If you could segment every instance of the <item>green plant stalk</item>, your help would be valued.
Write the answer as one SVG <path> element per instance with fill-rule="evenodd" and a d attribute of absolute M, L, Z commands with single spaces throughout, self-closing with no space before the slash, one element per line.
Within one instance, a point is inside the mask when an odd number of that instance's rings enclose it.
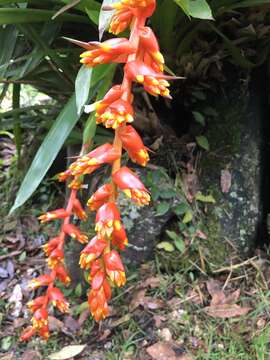
<path fill-rule="evenodd" d="M 20 116 L 19 112 L 15 112 L 13 116 L 14 116 L 14 137 L 16 148 L 18 162 L 18 166 L 20 164 L 21 150 L 21 133 L 20 120 Z M 20 84 L 16 83 L 17 84 L 13 84 L 13 91 L 12 104 L 13 110 L 21 108 L 20 107 L 20 91 L 21 87 Z"/>

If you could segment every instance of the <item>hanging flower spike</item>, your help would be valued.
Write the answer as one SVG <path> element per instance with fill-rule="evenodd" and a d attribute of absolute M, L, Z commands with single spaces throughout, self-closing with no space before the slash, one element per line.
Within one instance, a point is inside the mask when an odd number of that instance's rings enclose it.
<path fill-rule="evenodd" d="M 96 170 L 99 166 L 106 163 L 110 163 L 114 161 L 120 157 L 120 153 L 110 144 L 104 144 L 87 154 L 71 164 L 69 168 L 73 176 L 76 176 L 85 174 L 89 174 Z"/>
<path fill-rule="evenodd" d="M 68 313 L 69 311 L 69 305 L 67 301 L 66 301 L 62 292 L 57 288 L 55 287 L 51 287 L 53 288 L 49 288 L 47 293 L 50 300 L 53 305 L 53 306 L 57 307 L 60 312 L 64 313 Z"/>
<path fill-rule="evenodd" d="M 140 205 L 148 205 L 150 201 L 150 196 L 147 190 L 139 179 L 130 169 L 126 167 L 123 167 L 114 173 L 112 177 L 115 184 L 130 198 L 135 202 Z"/>
<path fill-rule="evenodd" d="M 82 206 L 79 200 L 76 198 L 74 201 L 73 206 L 72 212 L 73 210 L 73 212 L 80 220 L 85 221 L 87 219 L 87 215 Z"/>
<path fill-rule="evenodd" d="M 111 250 L 111 251 L 105 254 L 104 257 L 104 263 L 107 275 L 109 276 L 110 280 L 114 283 L 119 287 L 123 286 L 124 285 L 126 281 L 125 272 L 121 259 L 119 255 L 115 250 Z"/>
<path fill-rule="evenodd" d="M 81 268 L 88 269 L 90 268 L 92 262 L 100 256 L 108 245 L 108 243 L 104 240 L 95 236 L 89 243 L 81 252 L 80 259 L 80 264 Z"/>
<path fill-rule="evenodd" d="M 95 211 L 99 209 L 102 205 L 109 201 L 110 198 L 113 192 L 113 188 L 111 184 L 106 184 L 102 186 L 88 199 L 87 205 L 91 211 Z"/>
<path fill-rule="evenodd" d="M 164 62 L 165 64 L 164 58 L 160 51 L 158 43 L 154 33 L 149 27 L 144 27 L 140 29 L 140 45 L 139 47 L 140 51 L 138 57 L 147 65 L 155 71 L 158 72 L 163 72 L 164 66 Z"/>
<path fill-rule="evenodd" d="M 51 211 L 44 214 L 38 217 L 39 221 L 40 219 L 41 223 L 44 223 L 52 220 L 59 219 L 63 219 L 69 216 L 69 215 L 65 209 L 57 209 L 52 211 Z"/>
<path fill-rule="evenodd" d="M 122 142 L 123 148 L 127 151 L 129 156 L 133 162 L 137 163 L 142 166 L 146 166 L 146 165 L 149 160 L 149 156 L 147 150 L 147 149 L 144 145 L 141 138 L 137 132 L 131 125 L 124 127 L 119 129 L 118 133 L 120 138 Z"/>
<path fill-rule="evenodd" d="M 121 228 L 120 214 L 114 202 L 108 202 L 100 207 L 97 212 L 96 217 L 96 225 L 95 229 L 99 236 L 103 238 L 111 236 L 115 227 L 117 229 Z"/>
<path fill-rule="evenodd" d="M 64 224 L 63 227 L 63 231 L 68 235 L 73 238 L 77 240 L 81 243 L 83 244 L 89 241 L 87 235 L 81 233 L 81 232 L 78 227 L 77 227 L 73 224 Z"/>
<path fill-rule="evenodd" d="M 97 42 L 88 42 L 88 51 L 82 53 L 80 62 L 86 65 L 86 66 L 93 67 L 99 64 L 110 63 L 115 62 L 117 63 L 126 62 L 128 55 L 133 54 L 136 50 L 126 38 L 115 38 L 117 39 L 112 39 L 102 42 L 103 43 Z"/>

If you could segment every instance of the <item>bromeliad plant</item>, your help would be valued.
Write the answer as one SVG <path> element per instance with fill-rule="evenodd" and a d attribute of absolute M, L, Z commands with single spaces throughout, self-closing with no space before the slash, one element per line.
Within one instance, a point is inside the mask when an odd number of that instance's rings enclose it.
<path fill-rule="evenodd" d="M 56 219 L 62 219 L 63 221 L 59 235 L 51 239 L 44 247 L 50 272 L 33 279 L 29 287 L 34 290 L 42 286 L 48 287 L 45 294 L 36 298 L 28 304 L 30 309 L 33 313 L 32 325 L 23 332 L 21 339 L 26 340 L 36 333 L 45 339 L 49 338 L 48 320 L 48 308 L 51 304 L 61 312 L 68 312 L 69 306 L 61 291 L 56 286 L 56 280 L 68 285 L 70 281 L 64 262 L 64 245 L 65 239 L 68 235 L 83 244 L 88 243 L 82 251 L 80 258 L 80 266 L 88 272 L 88 278 L 91 288 L 88 294 L 88 300 L 90 311 L 97 322 L 103 319 L 109 314 L 108 302 L 111 297 L 111 287 L 116 286 L 121 287 L 126 283 L 125 271 L 118 250 L 124 250 L 128 242 L 117 205 L 117 200 L 119 189 L 123 191 L 129 198 L 139 205 L 147 205 L 150 201 L 149 193 L 135 173 L 127 167 L 121 165 L 121 157 L 124 149 L 132 161 L 142 166 L 146 165 L 149 160 L 148 152 L 136 130 L 130 124 L 133 120 L 134 113 L 132 105 L 133 98 L 132 91 L 132 86 L 134 82 L 142 84 L 147 92 L 155 96 L 159 95 L 170 98 L 167 80 L 175 78 L 163 74 L 164 60 L 159 50 L 159 46 L 153 31 L 145 25 L 147 18 L 153 14 L 156 5 L 154 0 L 122 0 L 107 7 L 103 10 L 116 10 L 111 20 L 109 32 L 117 34 L 130 27 L 130 39 L 120 38 L 111 39 L 103 42 L 91 42 L 87 43 L 71 40 L 87 50 L 81 54 L 81 63 L 89 67 L 111 62 L 125 63 L 123 80 L 121 84 L 113 86 L 102 99 L 91 106 L 96 112 L 96 122 L 116 131 L 113 144 L 103 144 L 87 154 L 78 157 L 76 161 L 71 164 L 67 170 L 59 175 L 59 181 L 65 181 L 70 180 L 69 185 L 71 191 L 66 208 L 51 211 L 39 217 L 42 223 Z M 112 168 L 110 183 L 105 184 L 96 191 L 86 203 L 90 211 L 96 211 L 95 230 L 97 235 L 89 241 L 87 235 L 81 232 L 77 226 L 71 223 L 72 217 L 75 216 L 83 221 L 87 219 L 87 215 L 78 198 L 78 191 L 82 188 L 84 175 L 92 173 L 104 164 L 109 164 Z"/>

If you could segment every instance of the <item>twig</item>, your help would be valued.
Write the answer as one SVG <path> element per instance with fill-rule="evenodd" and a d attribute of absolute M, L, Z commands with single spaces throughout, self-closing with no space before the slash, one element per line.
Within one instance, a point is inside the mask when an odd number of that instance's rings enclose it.
<path fill-rule="evenodd" d="M 226 267 L 221 268 L 217 270 L 213 270 L 213 273 L 217 273 L 229 271 L 229 272 L 233 270 L 237 269 L 246 265 L 248 265 L 252 263 L 252 261 L 253 261 L 258 258 L 256 255 L 255 257 L 248 259 L 241 263 L 233 265 Z"/>
<path fill-rule="evenodd" d="M 233 270 L 232 272 L 232 262 L 231 264 L 231 269 L 229 274 L 222 288 L 222 291 L 224 291 L 228 284 L 231 278 Z"/>
<path fill-rule="evenodd" d="M 23 251 L 21 250 L 17 250 L 12 252 L 11 253 L 0 256 L 0 261 L 1 261 L 7 258 L 13 257 L 18 255 Z"/>

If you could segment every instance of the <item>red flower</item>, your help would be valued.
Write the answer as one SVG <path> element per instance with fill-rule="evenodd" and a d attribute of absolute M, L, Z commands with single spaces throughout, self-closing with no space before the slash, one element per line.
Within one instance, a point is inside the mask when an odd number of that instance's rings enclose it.
<path fill-rule="evenodd" d="M 69 305 L 67 301 L 65 299 L 63 294 L 58 288 L 54 287 L 48 289 L 48 294 L 49 298 L 53 305 L 57 307 L 59 311 L 60 311 L 63 313 L 67 313 L 69 310 Z"/>
<path fill-rule="evenodd" d="M 34 279 L 32 279 L 28 285 L 28 288 L 32 290 L 33 290 L 39 287 L 43 286 L 47 286 L 54 281 L 53 280 L 51 276 L 52 275 L 44 274 L 46 275 L 41 275 L 38 277 Z"/>
<path fill-rule="evenodd" d="M 81 220 L 84 221 L 87 219 L 87 215 L 82 206 L 79 200 L 76 198 L 73 203 L 73 209 L 72 209 L 74 214 Z"/>
<path fill-rule="evenodd" d="M 44 214 L 38 217 L 38 218 L 41 222 L 42 223 L 48 222 L 48 221 L 56 219 L 63 219 L 69 216 L 69 213 L 64 209 L 58 209 L 51 211 Z"/>
<path fill-rule="evenodd" d="M 150 27 L 144 27 L 140 29 L 140 38 L 138 58 L 142 60 L 142 61 L 156 72 L 162 72 L 163 70 L 164 60 L 163 56 L 160 52 L 158 43 L 154 33 L 153 32 Z"/>
<path fill-rule="evenodd" d="M 24 330 L 21 335 L 20 337 L 20 341 L 26 341 L 30 339 L 36 332 L 36 330 L 31 326 L 30 326 L 25 329 Z"/>
<path fill-rule="evenodd" d="M 33 316 L 32 319 L 33 328 L 37 330 L 41 329 L 42 327 L 47 325 L 48 323 L 48 312 L 45 308 L 41 308 L 35 311 Z"/>
<path fill-rule="evenodd" d="M 163 73 L 156 72 L 142 61 L 136 60 L 129 62 L 125 65 L 125 72 L 129 79 L 136 82 L 141 83 L 146 91 L 152 95 L 156 96 L 160 95 L 164 97 L 171 98 L 168 87 L 170 85 L 166 79 L 175 79 L 175 77 L 161 74 Z"/>
<path fill-rule="evenodd" d="M 58 246 L 60 247 L 55 248 L 50 254 L 49 258 L 47 260 L 48 266 L 49 268 L 54 269 L 59 263 L 63 262 L 64 258 L 64 253 L 62 247 L 63 246 Z"/>
<path fill-rule="evenodd" d="M 119 99 L 109 105 L 106 109 L 101 112 L 96 112 L 97 119 L 96 120 L 97 124 L 103 123 L 102 124 L 107 128 L 111 128 L 115 129 L 124 124 L 127 123 L 133 122 L 133 109 L 130 103 L 129 102 L 122 99 Z"/>
<path fill-rule="evenodd" d="M 112 22 L 113 22 L 121 15 L 124 10 L 129 11 L 134 17 L 145 19 L 153 14 L 156 4 L 155 0 L 121 0 L 121 1 L 107 6 L 103 6 L 102 10 L 110 10 L 115 9 L 117 10 L 115 14 L 114 14 L 112 18 Z M 130 25 L 131 20 L 130 18 L 130 20 L 126 26 Z M 122 25 L 123 29 L 120 31 L 122 31 L 126 28 Z M 113 32 L 111 28 L 110 27 L 110 31 Z"/>
<path fill-rule="evenodd" d="M 32 300 L 27 303 L 28 308 L 33 312 L 34 312 L 45 304 L 46 304 L 46 298 L 45 296 L 41 296 L 39 297 L 38 297 Z"/>
<path fill-rule="evenodd" d="M 126 281 L 125 272 L 121 259 L 119 255 L 115 250 L 111 250 L 111 251 L 105 254 L 104 257 L 104 261 L 106 272 L 112 282 L 116 284 L 119 288 L 120 287 L 125 284 Z"/>
<path fill-rule="evenodd" d="M 49 329 L 48 325 L 46 325 L 42 326 L 39 330 L 39 336 L 41 336 L 44 340 L 48 340 L 50 334 L 49 333 Z"/>
<path fill-rule="evenodd" d="M 114 62 L 119 63 L 127 61 L 127 56 L 135 52 L 136 50 L 126 38 L 113 38 L 115 39 L 110 39 L 101 43 L 93 41 L 95 42 L 84 43 L 84 48 L 88 49 L 88 51 L 82 53 L 80 62 L 90 67 L 93 67 L 99 64 L 109 63 Z"/>
<path fill-rule="evenodd" d="M 63 230 L 66 234 L 79 241 L 79 242 L 83 244 L 87 242 L 88 240 L 88 236 L 82 233 L 81 232 L 78 227 L 77 227 L 73 224 L 64 224 L 63 226 Z"/>
<path fill-rule="evenodd" d="M 57 265 L 54 269 L 56 273 L 56 278 L 60 280 L 63 284 L 67 285 L 69 284 L 71 280 L 69 276 L 68 275 L 66 268 L 60 263 L 61 264 L 57 264 Z"/>
<path fill-rule="evenodd" d="M 103 271 L 98 271 L 94 276 L 92 282 L 92 288 L 88 295 L 88 302 L 91 313 L 95 320 L 99 321 L 103 319 L 108 316 L 109 310 L 107 302 L 111 297 L 111 289 L 106 279 L 105 280 L 105 275 Z"/>
<path fill-rule="evenodd" d="M 61 239 L 60 237 L 57 237 L 50 239 L 47 244 L 43 245 L 42 247 L 46 255 L 49 256 L 50 256 L 51 252 L 57 248 L 57 247 L 62 245 Z"/>
<path fill-rule="evenodd" d="M 91 281 L 91 286 L 93 290 L 98 290 L 102 286 L 105 279 L 105 276 L 104 271 L 101 270 L 97 272 L 93 277 Z"/>
<path fill-rule="evenodd" d="M 144 145 L 141 138 L 137 132 L 131 125 L 119 129 L 119 136 L 122 142 L 123 148 L 127 151 L 129 156 L 133 162 L 140 164 L 141 166 L 145 166 L 149 160 L 149 156 L 147 150 L 147 149 Z"/>
<path fill-rule="evenodd" d="M 120 9 L 119 11 L 118 9 L 112 17 L 111 22 L 109 28 L 109 32 L 114 34 L 116 35 L 122 32 L 128 27 L 129 27 L 133 18 L 133 13 L 128 9 Z"/>
<path fill-rule="evenodd" d="M 71 174 L 74 176 L 86 174 L 89 174 L 96 170 L 99 166 L 106 163 L 110 163 L 114 161 L 120 157 L 120 153 L 110 144 L 107 143 L 100 146 L 94 150 L 80 158 L 76 161 L 70 165 L 69 169 L 71 170 Z"/>
<path fill-rule="evenodd" d="M 113 189 L 111 184 L 106 184 L 102 186 L 90 197 L 90 198 L 87 203 L 87 207 L 88 206 L 90 210 L 95 211 L 99 209 L 102 205 L 109 201 L 110 197 L 111 197 Z"/>
<path fill-rule="evenodd" d="M 108 202 L 101 206 L 98 210 L 96 216 L 96 226 L 95 228 L 99 236 L 103 238 L 108 237 L 110 237 L 115 227 L 119 228 L 121 225 L 120 219 L 120 215 L 115 203 L 111 202 Z"/>
<path fill-rule="evenodd" d="M 91 313 L 95 320 L 98 321 L 102 320 L 107 317 L 109 313 L 109 309 L 108 306 L 105 292 L 103 287 L 99 288 L 101 289 L 95 290 L 91 289 L 88 296 L 88 302 L 90 310 Z"/>
<path fill-rule="evenodd" d="M 108 245 L 108 243 L 104 240 L 95 236 L 83 250 L 82 250 L 80 258 L 80 266 L 85 269 L 88 269 L 93 261 L 94 260 L 100 256 L 104 250 Z"/>
<path fill-rule="evenodd" d="M 119 221 L 119 227 L 115 226 L 112 235 L 112 245 L 117 247 L 120 250 L 124 250 L 127 244 L 128 244 L 128 240 L 125 229 L 124 228 Z"/>
<path fill-rule="evenodd" d="M 137 203 L 141 205 L 145 205 L 149 204 L 150 200 L 150 196 L 147 190 L 139 179 L 130 169 L 126 167 L 123 167 L 114 173 L 112 177 L 114 182 L 126 195 Z"/>

